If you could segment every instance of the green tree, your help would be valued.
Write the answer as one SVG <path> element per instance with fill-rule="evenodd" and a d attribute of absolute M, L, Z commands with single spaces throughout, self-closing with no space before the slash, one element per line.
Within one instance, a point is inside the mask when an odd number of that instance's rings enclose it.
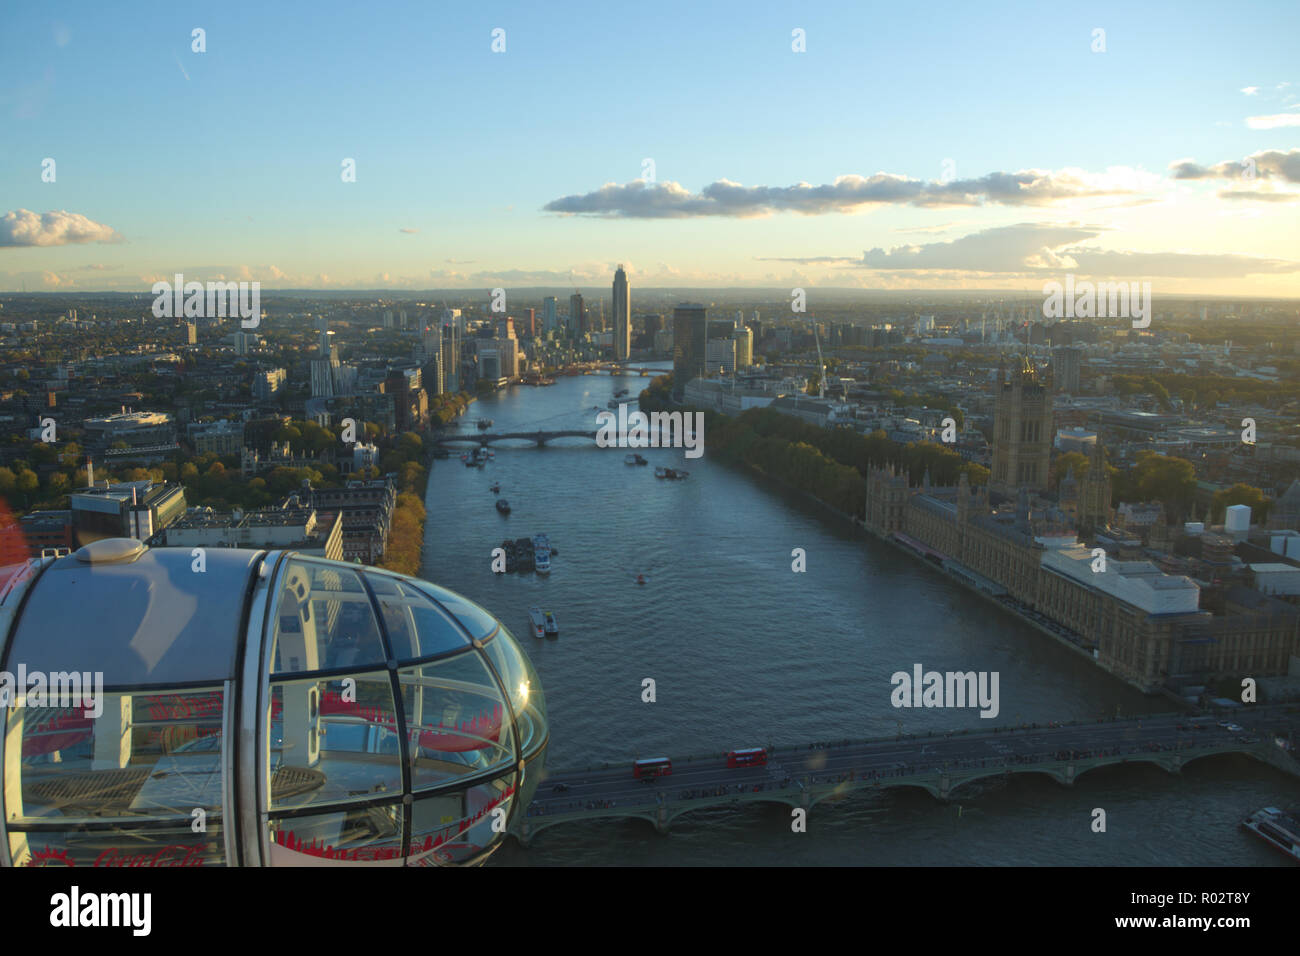
<path fill-rule="evenodd" d="M 1212 502 L 1212 522 L 1223 522 L 1227 506 L 1238 505 L 1248 505 L 1251 509 L 1251 518 L 1253 523 L 1262 523 L 1266 520 L 1273 501 L 1260 489 L 1244 483 L 1236 483 L 1231 488 L 1215 493 Z"/>
<path fill-rule="evenodd" d="M 1162 501 L 1167 510 L 1180 520 L 1193 500 L 1196 489 L 1196 479 L 1194 466 L 1190 461 L 1149 451 L 1138 452 L 1138 459 L 1131 476 L 1132 486 L 1141 501 Z"/>
<path fill-rule="evenodd" d="M 1059 489 L 1060 481 L 1072 470 L 1076 480 L 1081 481 L 1088 470 L 1089 464 L 1088 458 L 1081 453 L 1072 451 L 1060 454 L 1052 464 L 1049 479 L 1050 488 L 1054 490 Z"/>

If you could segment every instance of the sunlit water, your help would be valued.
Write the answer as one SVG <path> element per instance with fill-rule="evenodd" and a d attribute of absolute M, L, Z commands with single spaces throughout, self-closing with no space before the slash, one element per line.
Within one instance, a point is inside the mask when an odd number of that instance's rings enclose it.
<path fill-rule="evenodd" d="M 434 464 L 429 485 L 424 576 L 481 602 L 508 625 L 532 657 L 546 693 L 551 725 L 550 768 L 572 768 L 662 754 L 681 756 L 742 747 L 968 727 L 1167 711 L 1165 701 L 1144 696 L 928 568 L 865 536 L 808 502 L 707 457 L 686 460 L 682 450 L 643 449 L 648 467 L 625 466 L 623 449 L 598 449 L 592 441 L 564 439 L 547 448 L 498 446 L 486 469 L 468 469 L 454 456 Z M 566 824 L 541 833 L 529 850 L 510 842 L 492 864 L 884 864 L 1285 865 L 1283 856 L 1237 827 L 1250 809 L 1296 801 L 1298 781 L 1241 756 L 1197 762 L 1176 777 L 1146 764 L 1093 771 L 1069 789 L 1032 774 L 964 790 L 947 805 L 912 789 L 815 807 L 806 834 L 791 833 L 787 806 L 705 810 L 677 819 L 665 837 L 642 821 Z M 562 377 L 553 388 L 516 387 L 473 404 L 459 431 L 476 435 L 475 418 L 492 417 L 494 432 L 590 428 L 617 388 L 639 393 L 647 378 L 594 376 Z M 918 662 L 931 670 L 998 671 L 1002 712 L 996 721 L 982 721 L 974 710 L 892 708 L 889 676 Z M 503 540 L 543 532 L 559 550 L 551 576 L 491 573 L 491 550 Z M 562 632 L 555 642 L 531 638 L 526 611 L 534 603 L 554 610 Z M 654 478 L 655 464 L 687 468 L 691 477 L 678 483 Z M 1091 832 L 1091 811 L 1100 805 L 1108 812 L 1108 833 Z M 494 480 L 513 509 L 506 518 L 495 511 Z M 791 571 L 791 550 L 806 551 L 807 573 Z M 642 679 L 655 679 L 657 702 L 642 702 Z"/>

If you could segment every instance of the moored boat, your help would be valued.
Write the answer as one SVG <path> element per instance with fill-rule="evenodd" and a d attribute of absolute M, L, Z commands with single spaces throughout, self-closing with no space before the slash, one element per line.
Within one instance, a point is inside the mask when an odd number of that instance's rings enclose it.
<path fill-rule="evenodd" d="M 1254 812 L 1243 821 L 1242 825 L 1295 860 L 1300 861 L 1300 816 L 1293 812 L 1285 812 L 1273 807 L 1266 807 Z"/>
<path fill-rule="evenodd" d="M 542 549 L 535 551 L 535 569 L 538 574 L 549 574 L 551 570 L 550 551 Z"/>
<path fill-rule="evenodd" d="M 510 514 L 511 508 L 507 500 L 503 499 L 498 499 L 495 504 L 496 509 L 502 514 L 506 515 Z"/>
<path fill-rule="evenodd" d="M 545 634 L 545 617 L 540 607 L 532 606 L 528 608 L 528 612 L 532 627 L 532 633 L 535 638 L 542 638 Z"/>
<path fill-rule="evenodd" d="M 544 611 L 544 629 L 547 637 L 558 637 L 559 630 L 557 621 L 554 615 L 550 610 Z"/>

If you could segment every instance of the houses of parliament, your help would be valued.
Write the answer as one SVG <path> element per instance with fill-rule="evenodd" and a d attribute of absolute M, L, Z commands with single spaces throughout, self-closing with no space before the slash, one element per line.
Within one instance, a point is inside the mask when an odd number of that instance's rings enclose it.
<path fill-rule="evenodd" d="M 1092 446 L 1085 475 L 1065 474 L 1055 495 L 1048 494 L 1054 428 L 1051 384 L 1028 361 L 1017 369 L 1000 369 L 995 387 L 992 470 L 987 487 L 971 487 L 964 471 L 957 486 L 932 486 L 928 472 L 918 485 L 896 467 L 871 468 L 866 479 L 866 528 L 928 561 L 1093 658 L 1097 664 L 1145 692 L 1180 691 L 1216 678 L 1285 675 L 1290 657 L 1300 651 L 1300 614 L 1292 604 L 1256 600 L 1257 593 L 1242 587 L 1217 589 L 1213 601 L 1203 600 L 1202 585 L 1184 572 L 1187 563 L 1153 549 L 1115 548 L 1110 480 L 1100 439 Z M 1214 562 L 1231 565 L 1231 554 L 1207 546 L 1205 558 L 1197 564 L 1197 578 L 1217 579 Z"/>

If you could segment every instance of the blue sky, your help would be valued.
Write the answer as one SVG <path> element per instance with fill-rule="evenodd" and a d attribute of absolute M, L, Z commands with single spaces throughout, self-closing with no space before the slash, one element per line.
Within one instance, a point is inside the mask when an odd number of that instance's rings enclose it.
<path fill-rule="evenodd" d="M 1045 5 L 897 4 L 364 4 L 320 3 L 133 4 L 130 13 L 91 3 L 7 7 L 0 23 L 0 289 L 146 288 L 156 276 L 247 277 L 271 287 L 465 287 L 605 281 L 615 262 L 628 262 L 634 285 L 816 283 L 889 288 L 1024 286 L 1067 272 L 1151 278 L 1158 291 L 1300 295 L 1300 70 L 1295 52 L 1300 6 L 1294 3 Z M 783 191 L 801 182 L 824 188 L 821 201 Z M 709 184 L 746 186 L 720 206 Z M 985 178 L 1024 173 L 1010 195 Z M 340 181 L 342 159 L 356 159 L 356 183 Z M 656 182 L 630 188 L 651 158 Z M 206 53 L 191 50 L 193 28 L 206 30 Z M 948 178 L 966 186 L 949 193 L 925 187 Z M 505 29 L 505 53 L 492 52 L 492 29 Z M 805 30 L 806 52 L 791 51 L 793 29 Z M 56 160 L 56 181 L 42 182 L 44 158 Z M 1236 170 L 1248 156 L 1257 160 L 1248 182 Z M 1095 28 L 1105 30 L 1105 52 L 1093 52 Z M 1194 162 L 1176 179 L 1171 163 Z"/>

